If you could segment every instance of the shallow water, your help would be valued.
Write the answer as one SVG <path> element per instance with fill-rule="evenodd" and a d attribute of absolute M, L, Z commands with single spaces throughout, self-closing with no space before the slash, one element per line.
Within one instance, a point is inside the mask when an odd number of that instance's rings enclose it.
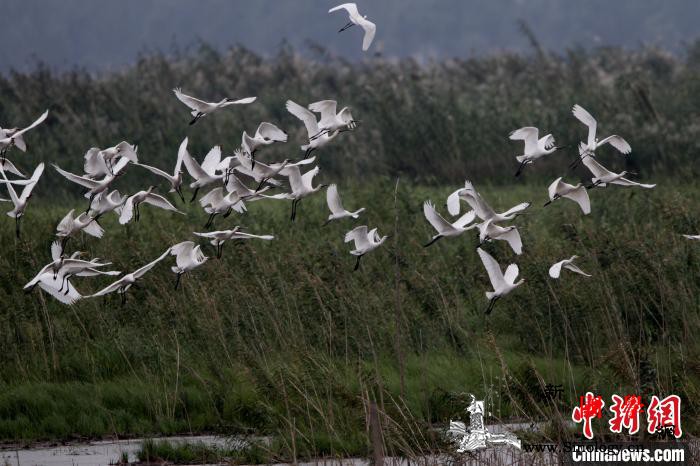
<path fill-rule="evenodd" d="M 105 466 L 117 463 L 125 451 L 129 456 L 129 461 L 137 461 L 136 453 L 140 448 L 144 439 L 132 439 L 128 440 L 100 441 L 70 445 L 63 445 L 55 447 L 33 447 L 28 449 L 0 450 L 0 464 L 12 466 Z M 233 446 L 230 438 L 213 436 L 192 436 L 188 437 L 163 437 L 155 440 L 167 440 L 171 442 L 194 443 L 201 442 L 209 445 L 222 447 Z"/>

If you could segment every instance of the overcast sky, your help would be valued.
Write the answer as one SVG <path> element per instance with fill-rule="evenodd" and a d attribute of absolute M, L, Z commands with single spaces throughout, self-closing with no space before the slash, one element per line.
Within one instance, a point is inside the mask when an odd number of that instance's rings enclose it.
<path fill-rule="evenodd" d="M 352 59 L 360 58 L 361 30 L 351 30 L 340 35 L 336 32 L 347 20 L 343 13 L 328 14 L 327 10 L 341 1 L 308 0 L 3 0 L 0 18 L 0 70 L 33 68 L 38 60 L 60 70 L 77 66 L 97 70 L 114 69 L 134 61 L 139 53 L 157 50 L 168 52 L 176 45 L 185 47 L 201 40 L 220 48 L 238 44 L 267 55 L 274 54 L 285 40 L 302 48 L 309 40 L 322 44 L 332 51 Z M 629 48 L 651 43 L 678 51 L 699 36 L 700 0 L 371 0 L 357 2 L 361 12 L 379 25 L 374 50 L 389 56 L 410 56 L 421 57 L 470 56 L 504 50 L 524 51 L 530 47 L 518 27 L 518 20 L 525 20 L 545 47 L 558 51 L 571 46 L 623 45 Z"/>

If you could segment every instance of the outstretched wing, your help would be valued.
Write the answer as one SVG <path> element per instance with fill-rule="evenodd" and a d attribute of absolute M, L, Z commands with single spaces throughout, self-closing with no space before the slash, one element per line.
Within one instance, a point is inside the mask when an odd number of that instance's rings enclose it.
<path fill-rule="evenodd" d="M 133 200 L 134 196 L 129 196 L 123 205 L 119 217 L 119 223 L 123 225 L 128 223 L 132 220 L 134 211 L 134 205 Z"/>
<path fill-rule="evenodd" d="M 598 145 L 599 146 L 609 143 L 616 149 L 620 152 L 625 155 L 629 154 L 632 150 L 631 147 L 627 141 L 621 137 L 617 135 L 611 135 L 599 142 Z"/>
<path fill-rule="evenodd" d="M 166 210 L 181 213 L 177 208 L 164 197 L 160 195 L 152 193 L 149 193 L 146 197 L 143 202 L 160 208 Z"/>
<path fill-rule="evenodd" d="M 435 209 L 433 204 L 429 201 L 425 201 L 423 207 L 424 216 L 433 227 L 438 233 L 443 234 L 444 232 L 453 230 L 452 225 L 443 218 Z"/>
<path fill-rule="evenodd" d="M 312 169 L 303 174 L 301 178 L 302 183 L 306 189 L 313 189 L 313 178 L 319 173 L 320 169 L 318 165 Z"/>
<path fill-rule="evenodd" d="M 88 189 L 92 189 L 96 187 L 99 183 L 94 180 L 68 172 L 53 164 L 56 171 L 69 180 L 82 186 Z"/>
<path fill-rule="evenodd" d="M 594 178 L 600 178 L 606 175 L 610 175 L 613 173 L 604 167 L 596 161 L 594 157 L 590 156 L 585 156 L 587 157 L 583 157 L 582 162 L 589 170 L 592 174 Z"/>
<path fill-rule="evenodd" d="M 561 184 L 562 177 L 559 177 L 550 184 L 548 188 L 548 195 L 550 200 L 553 200 L 556 195 Z"/>
<path fill-rule="evenodd" d="M 457 228 L 464 228 L 475 220 L 476 216 L 476 212 L 473 210 L 467 212 L 463 215 L 456 221 L 452 225 Z"/>
<path fill-rule="evenodd" d="M 529 202 L 524 202 L 519 204 L 504 212 L 502 215 L 506 216 L 524 211 L 525 210 L 531 205 Z"/>
<path fill-rule="evenodd" d="M 508 231 L 496 237 L 496 239 L 505 240 L 510 246 L 514 253 L 518 255 L 522 254 L 522 241 L 519 232 L 517 228 L 513 228 Z"/>
<path fill-rule="evenodd" d="M 201 169 L 209 175 L 214 175 L 216 170 L 220 164 L 221 158 L 221 147 L 218 145 L 212 148 L 205 157 L 201 165 Z"/>
<path fill-rule="evenodd" d="M 35 169 L 30 179 L 31 183 L 27 184 L 24 188 L 20 196 L 20 200 L 26 202 L 27 198 L 28 199 L 42 174 L 44 170 L 44 164 L 42 161 Z"/>
<path fill-rule="evenodd" d="M 355 241 L 355 249 L 364 249 L 370 246 L 368 238 L 368 231 L 366 225 L 362 225 L 357 227 L 350 231 L 345 234 L 344 241 L 346 243 L 351 241 Z"/>
<path fill-rule="evenodd" d="M 234 105 L 249 104 L 254 102 L 258 98 L 256 97 L 247 97 L 245 98 L 240 99 L 233 101 L 228 101 L 224 103 L 224 106 Z"/>
<path fill-rule="evenodd" d="M 313 137 L 319 132 L 318 125 L 316 118 L 311 111 L 292 101 L 288 100 L 286 103 L 286 107 L 289 112 L 296 117 L 301 120 L 302 120 L 306 128 L 309 137 Z"/>
<path fill-rule="evenodd" d="M 575 265 L 570 263 L 571 264 L 564 265 L 564 269 L 565 268 L 575 273 L 582 275 L 586 277 L 591 277 L 591 275 L 584 272 L 579 268 Z"/>
<path fill-rule="evenodd" d="M 525 144 L 524 150 L 524 154 L 529 154 L 535 152 L 537 149 L 538 136 L 539 132 L 538 128 L 534 127 L 525 127 L 518 129 L 511 132 L 509 138 L 512 140 L 523 140 Z"/>
<path fill-rule="evenodd" d="M 357 23 L 364 29 L 364 33 L 362 49 L 364 51 L 368 50 L 375 36 L 376 32 L 376 24 L 368 20 L 363 17 L 357 18 Z"/>
<path fill-rule="evenodd" d="M 321 101 L 315 102 L 308 106 L 309 110 L 321 114 L 321 118 L 319 122 L 319 126 L 324 127 L 332 125 L 335 121 L 336 114 L 337 102 L 333 100 L 325 100 Z"/>
<path fill-rule="evenodd" d="M 580 187 L 564 195 L 563 196 L 577 203 L 580 207 L 585 215 L 591 213 L 590 200 L 587 190 L 584 186 L 580 186 Z"/>
<path fill-rule="evenodd" d="M 586 125 L 589 129 L 587 143 L 590 146 L 595 143 L 595 137 L 596 133 L 597 123 L 590 113 L 577 104 L 573 106 L 572 111 L 573 115 L 580 121 Z"/>
<path fill-rule="evenodd" d="M 337 186 L 336 184 L 331 184 L 327 189 L 326 196 L 327 200 L 327 204 L 332 214 L 341 214 L 345 212 L 345 211 L 338 193 Z"/>
<path fill-rule="evenodd" d="M 517 265 L 515 264 L 510 264 L 506 269 L 505 273 L 504 274 L 504 279 L 507 283 L 512 284 L 514 283 L 519 273 L 519 269 Z"/>
<path fill-rule="evenodd" d="M 266 122 L 261 122 L 257 129 L 256 134 L 268 140 L 272 140 L 278 142 L 286 142 L 288 135 L 283 131 L 273 124 Z"/>
<path fill-rule="evenodd" d="M 16 139 L 21 137 L 23 133 L 24 133 L 34 128 L 46 120 L 47 117 L 49 112 L 47 109 L 41 116 L 30 125 L 14 133 L 10 138 L 12 139 Z"/>
<path fill-rule="evenodd" d="M 555 279 L 559 278 L 561 271 L 561 269 L 565 261 L 566 260 L 561 261 L 554 264 L 550 267 L 549 272 L 550 277 L 554 278 Z"/>
<path fill-rule="evenodd" d="M 73 286 L 69 281 L 64 281 L 62 276 L 54 277 L 53 273 L 48 272 L 41 276 L 38 283 L 39 287 L 56 299 L 64 304 L 71 305 L 82 298 L 82 296 Z M 66 292 L 66 286 L 61 286 L 65 283 L 68 287 Z"/>
<path fill-rule="evenodd" d="M 644 184 L 633 181 L 623 177 L 617 179 L 610 182 L 610 184 L 614 184 L 622 186 L 633 186 L 640 187 L 648 189 L 652 189 L 657 185 L 655 184 Z"/>
<path fill-rule="evenodd" d="M 167 257 L 171 250 L 169 247 L 164 253 L 153 261 L 147 264 L 133 272 L 134 277 L 138 279 L 144 275 L 154 267 L 155 265 L 166 257 Z"/>
<path fill-rule="evenodd" d="M 477 251 L 480 257 L 489 277 L 489 279 L 495 291 L 496 290 L 504 287 L 505 283 L 504 277 L 496 260 L 489 254 L 481 248 L 477 248 Z"/>
<path fill-rule="evenodd" d="M 360 16 L 357 7 L 358 6 L 354 3 L 345 3 L 340 5 L 339 5 L 330 9 L 329 12 L 330 13 L 337 11 L 341 9 L 345 9 L 348 13 L 350 17 L 355 17 Z"/>
<path fill-rule="evenodd" d="M 179 87 L 173 90 L 176 97 L 183 103 L 193 110 L 199 112 L 206 110 L 207 107 L 211 105 L 210 103 L 206 102 L 183 93 Z"/>

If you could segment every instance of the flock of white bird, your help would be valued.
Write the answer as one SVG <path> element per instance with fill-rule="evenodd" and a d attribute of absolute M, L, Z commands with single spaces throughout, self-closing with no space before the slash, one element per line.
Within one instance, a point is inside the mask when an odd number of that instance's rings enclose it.
<path fill-rule="evenodd" d="M 178 214 L 183 214 L 169 199 L 155 192 L 156 185 L 126 196 L 111 187 L 132 166 L 140 167 L 167 181 L 170 193 L 175 193 L 185 203 L 182 188 L 186 173 L 191 177 L 192 203 L 202 188 L 209 190 L 198 201 L 209 216 L 205 228 L 211 227 L 216 216 L 228 217 L 232 212 L 244 213 L 248 202 L 270 199 L 291 200 L 291 221 L 295 220 L 299 202 L 326 187 L 326 199 L 330 214 L 326 223 L 346 219 L 358 219 L 366 208 L 349 211 L 342 204 L 337 185 L 312 185 L 319 170 L 318 165 L 306 170 L 315 160 L 311 153 L 329 144 L 343 132 L 355 130 L 360 122 L 354 119 L 348 106 L 338 111 L 336 101 L 327 99 L 305 107 L 288 99 L 285 106 L 289 112 L 304 123 L 309 141 L 300 148 L 306 153 L 300 161 L 287 159 L 277 163 L 264 163 L 255 159 L 256 153 L 268 145 L 287 142 L 288 135 L 274 124 L 262 121 L 252 137 L 243 131 L 240 148 L 229 156 L 223 156 L 220 146 L 212 147 L 200 164 L 188 151 L 188 138 L 184 139 L 178 149 L 173 172 L 140 163 L 137 147 L 125 141 L 107 149 L 91 148 L 84 154 L 84 174 L 73 174 L 54 165 L 55 171 L 82 188 L 89 204 L 84 211 L 73 209 L 61 220 L 56 229 L 56 240 L 50 245 L 52 259 L 24 288 L 29 291 L 37 285 L 62 303 L 72 304 L 81 299 L 118 293 L 124 303 L 128 289 L 160 262 L 175 255 L 175 264 L 170 268 L 176 276 L 176 290 L 183 275 L 205 264 L 208 258 L 194 241 L 184 241 L 167 248 L 159 257 L 93 294 L 83 296 L 71 283 L 70 278 L 104 275 L 117 276 L 122 272 L 107 269 L 113 264 L 98 259 L 84 260 L 80 251 L 69 255 L 64 250 L 69 239 L 83 233 L 99 239 L 105 232 L 97 220 L 113 211 L 122 225 L 139 220 L 141 206 L 148 205 Z M 441 215 L 430 200 L 424 203 L 423 214 L 436 232 L 426 247 L 445 237 L 455 237 L 477 228 L 480 245 L 495 240 L 505 241 L 516 255 L 522 254 L 523 246 L 517 226 L 507 225 L 531 205 L 526 201 L 499 214 L 483 198 L 469 180 L 464 186 L 448 196 L 446 206 L 449 214 L 457 219 L 451 222 Z M 592 211 L 587 190 L 612 184 L 629 187 L 652 188 L 656 185 L 637 183 L 626 178 L 627 172 L 616 173 L 602 166 L 596 158 L 596 150 L 608 143 L 623 155 L 631 154 L 631 146 L 620 136 L 612 135 L 600 140 L 596 136 L 597 122 L 585 109 L 575 104 L 572 114 L 589 129 L 587 140 L 578 145 L 578 156 L 570 168 L 582 163 L 592 174 L 590 185 L 565 183 L 560 176 L 548 188 L 549 204 L 563 197 L 576 202 L 585 216 Z M 45 169 L 41 162 L 28 179 L 6 156 L 9 149 L 28 150 L 23 136 L 48 118 L 48 110 L 24 129 L 0 129 L 0 180 L 7 188 L 13 208 L 6 214 L 15 219 L 17 236 L 32 192 Z M 488 300 L 487 314 L 491 312 L 496 301 L 520 286 L 525 280 L 516 281 L 519 271 L 517 264 L 509 264 L 504 271 L 490 254 L 478 246 L 477 250 L 494 290 L 485 293 Z M 551 133 L 541 138 L 536 127 L 524 127 L 512 132 L 509 139 L 524 141 L 524 151 L 516 159 L 519 164 L 516 176 L 539 159 L 559 150 Z M 389 236 L 380 236 L 377 228 L 360 225 L 345 233 L 344 242 L 354 242 L 355 270 L 360 266 L 360 259 L 383 244 Z M 179 88 L 174 90 L 175 96 L 191 110 L 190 126 L 205 116 L 228 106 L 252 104 L 256 97 L 207 102 L 185 94 Z M 239 225 L 227 230 L 192 233 L 208 240 L 221 258 L 226 241 L 257 239 L 272 240 L 275 236 L 246 233 Z M 374 39 L 376 26 L 359 13 L 354 2 L 331 8 L 330 13 L 343 9 L 349 14 L 349 21 L 339 32 L 358 24 L 364 31 L 362 49 L 367 50 Z M 579 256 L 574 255 L 551 266 L 549 276 L 559 279 L 562 269 L 590 277 L 573 263 Z M 283 178 L 287 180 L 288 192 L 267 195 L 268 190 L 284 188 Z M 463 200 L 471 209 L 460 216 Z M 18 196 L 14 186 L 24 186 Z M 690 239 L 700 239 L 700 236 L 683 235 Z M 10 181 L 8 173 L 19 177 Z"/>

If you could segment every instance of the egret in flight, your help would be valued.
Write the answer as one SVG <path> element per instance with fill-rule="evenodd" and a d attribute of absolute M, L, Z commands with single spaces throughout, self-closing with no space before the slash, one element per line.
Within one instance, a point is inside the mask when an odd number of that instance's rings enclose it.
<path fill-rule="evenodd" d="M 252 157 L 259 147 L 270 145 L 276 142 L 286 142 L 288 137 L 287 133 L 283 131 L 272 123 L 262 122 L 258 127 L 253 137 L 249 136 L 245 130 L 242 135 L 242 142 L 241 146 L 246 153 Z"/>
<path fill-rule="evenodd" d="M 612 135 L 600 140 L 596 139 L 597 122 L 590 113 L 577 104 L 572 107 L 572 112 L 574 116 L 588 127 L 588 133 L 587 142 L 581 144 L 580 156 L 571 164 L 574 168 L 581 160 L 589 156 L 594 156 L 597 148 L 609 143 L 623 155 L 631 153 L 631 147 L 628 142 L 618 135 Z"/>
<path fill-rule="evenodd" d="M 218 173 L 218 169 L 221 163 L 221 148 L 217 145 L 212 148 L 205 157 L 201 165 L 186 151 L 182 155 L 184 164 L 187 171 L 194 180 L 189 186 L 194 192 L 190 202 L 195 200 L 200 188 L 219 182 L 227 176 L 223 173 Z"/>
<path fill-rule="evenodd" d="M 580 207 L 584 215 L 590 214 L 591 209 L 589 196 L 585 187 L 583 184 L 579 183 L 575 185 L 568 184 L 562 181 L 562 177 L 560 177 L 553 181 L 548 188 L 549 201 L 544 204 L 545 207 L 554 201 L 563 197 L 571 200 L 577 203 Z"/>
<path fill-rule="evenodd" d="M 101 179 L 93 179 L 87 176 L 80 176 L 64 170 L 54 164 L 54 167 L 56 171 L 69 180 L 87 189 L 84 197 L 90 198 L 89 199 L 87 212 L 89 209 L 95 196 L 108 190 L 113 182 L 120 176 L 123 174 L 124 170 L 129 162 L 129 158 L 121 158 L 114 166 L 111 174 L 107 174 Z"/>
<path fill-rule="evenodd" d="M 605 168 L 592 157 L 586 157 L 582 159 L 582 163 L 587 167 L 593 176 L 592 179 L 592 184 L 586 187 L 588 190 L 598 186 L 602 187 L 606 187 L 607 184 L 612 184 L 629 187 L 631 186 L 635 186 L 648 189 L 654 188 L 657 184 L 644 184 L 632 181 L 624 177 L 629 172 L 625 171 L 617 173 L 611 171 Z"/>
<path fill-rule="evenodd" d="M 286 103 L 286 107 L 289 112 L 303 122 L 308 133 L 309 143 L 300 147 L 305 151 L 305 159 L 312 152 L 317 149 L 323 147 L 332 141 L 340 132 L 340 130 L 322 132 L 319 127 L 316 117 L 311 111 L 288 99 Z"/>
<path fill-rule="evenodd" d="M 348 211 L 343 207 L 336 184 L 330 184 L 326 192 L 326 196 L 327 204 L 331 213 L 326 222 L 322 225 L 324 226 L 332 221 L 350 217 L 354 219 L 359 218 L 359 215 L 366 210 L 364 207 L 352 212 Z"/>
<path fill-rule="evenodd" d="M 257 97 L 249 97 L 237 100 L 229 98 L 225 98 L 218 102 L 207 102 L 182 93 L 181 89 L 177 88 L 172 90 L 176 97 L 183 103 L 191 109 L 191 114 L 194 118 L 188 123 L 191 125 L 195 124 L 200 118 L 217 110 L 232 105 L 249 104 L 255 101 Z"/>
<path fill-rule="evenodd" d="M 28 182 L 24 187 L 20 195 L 18 196 L 14 188 L 7 178 L 5 172 L 0 169 L 0 173 L 5 182 L 11 200 L 13 204 L 13 209 L 6 214 L 15 219 L 15 229 L 16 237 L 20 238 L 20 222 L 23 217 L 27 207 L 29 200 L 32 196 L 32 192 L 44 170 L 44 163 L 38 164 Z"/>
<path fill-rule="evenodd" d="M 123 276 L 118 280 L 101 290 L 90 296 L 93 297 L 103 296 L 115 292 L 121 295 L 121 304 L 124 305 L 126 301 L 126 293 L 133 285 L 162 260 L 169 255 L 170 251 L 169 247 L 163 254 L 153 261 L 145 265 L 133 272 Z"/>
<path fill-rule="evenodd" d="M 183 202 L 185 202 L 181 187 L 183 179 L 183 173 L 182 166 L 183 160 L 187 151 L 188 138 L 186 137 L 181 143 L 179 147 L 175 166 L 172 175 L 158 168 L 140 163 L 136 164 L 165 179 L 170 183 L 170 192 L 176 192 Z"/>
<path fill-rule="evenodd" d="M 11 129 L 0 129 L 0 159 L 4 161 L 6 153 L 10 147 L 16 147 L 23 152 L 26 152 L 27 147 L 23 137 L 24 133 L 34 128 L 46 120 L 49 112 L 47 109 L 45 112 L 30 125 L 22 129 L 13 128 Z"/>
<path fill-rule="evenodd" d="M 151 186 L 146 190 L 140 191 L 128 197 L 124 203 L 119 218 L 119 223 L 124 224 L 129 223 L 134 217 L 137 222 L 140 220 L 140 210 L 139 208 L 141 204 L 148 204 L 168 211 L 172 211 L 184 215 L 184 213 L 179 210 L 174 206 L 164 197 L 152 192 L 155 188 L 155 186 Z"/>
<path fill-rule="evenodd" d="M 485 293 L 488 300 L 489 304 L 485 312 L 487 315 L 491 313 L 497 300 L 508 294 L 519 286 L 523 284 L 525 280 L 521 278 L 517 283 L 515 281 L 519 273 L 518 265 L 514 264 L 509 264 L 504 274 L 496 260 L 489 254 L 481 248 L 477 248 L 478 253 L 487 272 L 490 281 L 494 291 L 489 291 Z"/>
<path fill-rule="evenodd" d="M 191 241 L 184 241 L 171 247 L 170 254 L 176 256 L 176 266 L 171 267 L 172 271 L 177 274 L 177 277 L 174 289 L 177 291 L 182 275 L 204 264 L 209 259 L 202 252 L 200 246 Z"/>
<path fill-rule="evenodd" d="M 230 240 L 247 240 L 251 239 L 270 240 L 274 239 L 274 235 L 258 235 L 242 232 L 240 231 L 240 227 L 236 226 L 234 229 L 200 233 L 198 232 L 194 232 L 195 235 L 209 239 L 211 244 L 216 248 L 216 257 L 221 258 L 222 256 L 224 243 Z"/>
<path fill-rule="evenodd" d="M 518 177 L 526 165 L 534 163 L 534 161 L 544 156 L 554 152 L 562 147 L 556 147 L 554 138 L 550 133 L 539 139 L 539 130 L 535 127 L 524 127 L 512 132 L 509 137 L 512 140 L 524 140 L 524 148 L 523 155 L 516 156 L 516 159 L 520 164 L 515 176 Z"/>
<path fill-rule="evenodd" d="M 522 241 L 518 229 L 514 226 L 502 227 L 494 223 L 493 220 L 489 220 L 478 225 L 479 231 L 479 235 L 480 245 L 487 241 L 496 240 L 502 240 L 507 242 L 515 254 L 519 255 L 522 254 Z"/>
<path fill-rule="evenodd" d="M 318 173 L 320 169 L 317 165 L 312 169 L 302 175 L 298 166 L 294 165 L 284 167 L 280 172 L 281 175 L 288 177 L 291 192 L 272 195 L 270 198 L 279 199 L 285 199 L 292 200 L 292 210 L 290 219 L 294 221 L 296 217 L 298 203 L 304 198 L 309 196 L 317 192 L 328 185 L 322 184 L 313 187 L 313 179 Z"/>
<path fill-rule="evenodd" d="M 459 214 L 460 210 L 460 199 L 466 201 L 476 213 L 477 216 L 484 221 L 492 220 L 495 223 L 512 220 L 530 206 L 528 202 L 521 203 L 502 213 L 496 213 L 491 207 L 481 196 L 476 190 L 471 182 L 467 180 L 465 183 L 465 187 L 454 192 L 448 196 L 447 205 L 449 213 L 454 216 Z"/>
<path fill-rule="evenodd" d="M 350 21 L 342 28 L 338 31 L 339 33 L 344 31 L 355 25 L 359 25 L 364 31 L 364 35 L 362 49 L 364 51 L 368 50 L 376 34 L 376 25 L 372 22 L 366 19 L 368 17 L 359 14 L 356 3 L 345 3 L 330 9 L 329 12 L 330 13 L 343 9 L 347 11 Z"/>
<path fill-rule="evenodd" d="M 579 268 L 572 262 L 579 257 L 576 254 L 567 259 L 558 262 L 554 264 L 550 267 L 549 272 L 550 277 L 556 279 L 560 276 L 562 268 L 566 269 L 578 274 L 582 275 L 586 277 L 591 277 L 591 275 L 584 272 Z"/>
<path fill-rule="evenodd" d="M 357 125 L 357 121 L 353 119 L 351 112 L 349 107 L 344 107 L 341 111 L 336 113 L 337 103 L 335 100 L 325 100 L 311 103 L 307 108 L 314 112 L 321 114 L 321 118 L 318 123 L 319 133 L 310 137 L 311 140 L 315 139 L 326 133 L 338 130 L 342 132 L 355 129 Z"/>
<path fill-rule="evenodd" d="M 357 257 L 357 259 L 353 270 L 357 270 L 359 267 L 361 258 L 366 254 L 376 249 L 384 243 L 390 236 L 379 236 L 377 229 L 376 227 L 368 232 L 366 225 L 362 225 L 346 233 L 344 240 L 345 244 L 354 240 L 355 249 L 350 251 L 351 254 Z"/>
<path fill-rule="evenodd" d="M 74 215 L 75 209 L 71 209 L 59 223 L 56 228 L 56 236 L 62 239 L 62 246 L 64 247 L 69 238 L 80 232 L 83 232 L 96 238 L 101 238 L 104 234 L 104 230 L 95 219 L 84 212 L 77 216 Z"/>
<path fill-rule="evenodd" d="M 428 247 L 443 237 L 456 237 L 468 230 L 474 228 L 474 225 L 468 227 L 474 220 L 477 213 L 473 210 L 469 211 L 463 215 L 456 221 L 451 223 L 444 219 L 436 210 L 433 204 L 429 201 L 425 201 L 423 208 L 424 216 L 437 232 L 424 247 Z"/>

